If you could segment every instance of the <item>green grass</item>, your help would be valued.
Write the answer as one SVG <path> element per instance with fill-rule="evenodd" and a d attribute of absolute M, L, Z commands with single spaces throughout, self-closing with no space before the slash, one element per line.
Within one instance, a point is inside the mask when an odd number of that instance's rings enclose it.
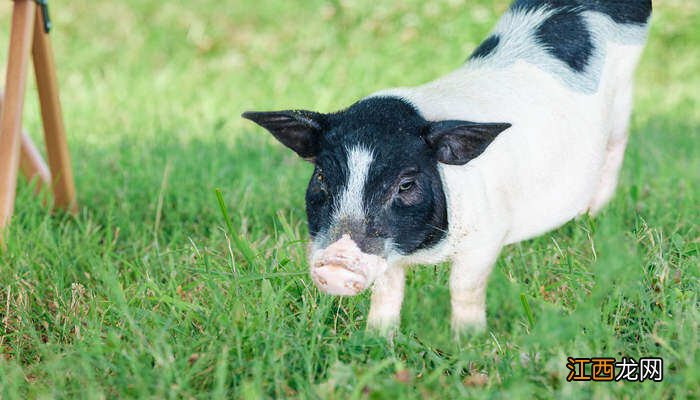
<path fill-rule="evenodd" d="M 416 267 L 409 274 L 401 331 L 392 344 L 364 332 L 369 296 L 341 299 L 319 294 L 306 274 L 303 193 L 311 168 L 238 115 L 246 109 L 307 108 L 330 112 L 380 88 L 425 82 L 457 67 L 478 44 L 507 5 L 506 1 L 303 1 L 268 0 L 228 2 L 210 0 L 97 2 L 82 0 L 52 2 L 54 40 L 64 110 L 80 199 L 80 212 L 75 218 L 47 212 L 26 182 L 20 183 L 16 212 L 0 265 L 0 398 L 86 397 L 215 398 L 231 397 L 512 398 L 697 398 L 700 394 L 699 301 L 700 217 L 700 5 L 692 1 L 658 0 L 648 48 L 640 64 L 631 137 L 617 196 L 599 218 L 581 218 L 539 238 L 507 248 L 497 262 L 488 291 L 488 332 L 455 344 L 449 333 L 448 267 Z M 663 383 L 567 383 L 566 356 L 663 356 L 666 374 Z M 24 126 L 38 139 L 41 126 L 33 83 L 29 84 Z M 5 60 L 10 2 L 0 2 L 0 60 Z M 230 221 L 223 219 L 215 188 L 220 188 Z"/>

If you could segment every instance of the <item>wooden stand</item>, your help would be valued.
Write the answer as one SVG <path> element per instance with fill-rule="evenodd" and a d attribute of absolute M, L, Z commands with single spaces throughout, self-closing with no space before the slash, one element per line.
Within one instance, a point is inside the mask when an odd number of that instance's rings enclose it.
<path fill-rule="evenodd" d="M 38 190 L 43 185 L 51 184 L 55 199 L 55 206 L 73 213 L 77 211 L 74 183 L 58 94 L 58 88 L 51 45 L 45 27 L 47 23 L 46 9 L 36 5 L 35 0 L 13 0 L 13 7 L 4 101 L 0 98 L 0 241 L 2 243 L 4 228 L 8 227 L 14 208 L 18 171 L 20 167 L 25 175 L 30 179 L 36 178 Z M 30 52 L 33 59 L 50 171 L 27 135 L 22 132 L 21 123 Z"/>

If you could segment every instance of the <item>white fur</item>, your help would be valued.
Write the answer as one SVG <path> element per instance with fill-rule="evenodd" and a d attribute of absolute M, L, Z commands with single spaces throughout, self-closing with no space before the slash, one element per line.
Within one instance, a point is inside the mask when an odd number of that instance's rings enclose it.
<path fill-rule="evenodd" d="M 530 11 L 507 12 L 499 21 L 492 33 L 501 39 L 495 51 L 487 57 L 474 59 L 469 62 L 473 68 L 484 65 L 491 67 L 507 67 L 519 60 L 523 60 L 540 68 L 557 77 L 560 81 L 574 90 L 591 94 L 597 91 L 606 57 L 606 46 L 596 46 L 583 72 L 573 71 L 562 61 L 552 57 L 535 39 L 535 33 L 540 24 L 555 12 L 545 5 L 542 8 Z M 582 13 L 586 24 L 590 29 L 593 41 L 597 43 L 611 42 L 628 45 L 643 45 L 646 39 L 647 26 L 628 24 L 617 24 L 609 17 L 603 14 L 591 11 Z"/>
<path fill-rule="evenodd" d="M 405 282 L 405 267 L 398 265 L 393 265 L 380 277 L 374 282 L 371 302 L 372 306 L 368 318 L 368 327 L 379 330 L 384 333 L 388 333 L 399 324 L 400 312 L 404 294 Z"/>
<path fill-rule="evenodd" d="M 477 59 L 448 75 L 420 87 L 392 89 L 375 94 L 401 97 L 414 104 L 427 120 L 461 120 L 511 123 L 512 127 L 501 133 L 482 155 L 463 166 L 439 165 L 448 204 L 449 232 L 446 239 L 433 249 L 421 251 L 407 258 L 396 255 L 389 258 L 390 264 L 399 265 L 453 261 L 450 283 L 453 311 L 453 327 L 457 332 L 469 327 L 483 327 L 485 323 L 485 287 L 492 267 L 503 246 L 533 237 L 555 228 L 584 212 L 597 212 L 612 196 L 623 157 L 632 102 L 631 98 L 633 74 L 643 46 L 646 27 L 618 25 L 602 14 L 586 13 L 598 49 L 589 70 L 578 76 L 532 43 L 531 24 L 525 24 L 525 31 L 508 33 L 512 39 L 499 46 L 492 58 Z M 375 285 L 368 326 L 383 328 L 398 321 L 403 288 L 403 274 L 389 272 Z M 505 16 L 495 30 L 503 34 L 520 15 Z M 546 17 L 548 10 L 534 12 L 536 20 Z"/>
<path fill-rule="evenodd" d="M 349 173 L 348 180 L 342 194 L 338 205 L 333 217 L 335 221 L 339 221 L 344 218 L 353 219 L 363 221 L 365 218 L 365 213 L 363 200 L 364 188 L 370 168 L 374 158 L 372 152 L 362 147 L 355 147 L 347 150 L 347 166 Z"/>
<path fill-rule="evenodd" d="M 364 208 L 363 195 L 365 191 L 365 185 L 374 156 L 371 151 L 361 146 L 357 146 L 346 150 L 347 161 L 348 179 L 342 192 L 338 203 L 332 213 L 333 224 L 337 224 L 344 219 L 359 221 L 364 221 L 366 213 Z M 314 266 L 318 261 L 324 257 L 330 240 L 328 232 L 319 232 L 309 247 L 309 262 L 312 267 L 312 275 L 313 277 Z M 368 272 L 363 275 L 370 276 Z M 375 280 L 371 275 L 371 280 Z"/>

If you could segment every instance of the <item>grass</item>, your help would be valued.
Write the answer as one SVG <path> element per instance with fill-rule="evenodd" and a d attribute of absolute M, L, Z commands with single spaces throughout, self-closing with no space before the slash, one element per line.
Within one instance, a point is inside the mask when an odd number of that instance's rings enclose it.
<path fill-rule="evenodd" d="M 75 217 L 48 213 L 26 182 L 20 184 L 15 216 L 0 263 L 0 398 L 76 397 L 219 398 L 299 397 L 304 398 L 528 398 L 697 398 L 700 394 L 699 345 L 700 177 L 700 6 L 694 2 L 671 0 L 657 2 L 649 44 L 640 65 L 631 137 L 617 196 L 599 218 L 581 218 L 539 238 L 508 247 L 499 259 L 488 288 L 488 332 L 455 344 L 449 335 L 448 269 L 443 266 L 416 268 L 409 274 L 401 331 L 392 343 L 364 332 L 369 296 L 343 299 L 321 295 L 309 281 L 304 254 L 306 239 L 303 192 L 311 168 L 239 116 L 245 109 L 307 108 L 330 112 L 380 88 L 425 82 L 457 67 L 484 36 L 507 5 L 506 0 L 372 2 L 368 0 L 291 2 L 278 0 L 227 2 L 210 0 L 97 2 L 78 0 L 52 3 L 53 34 L 65 116 L 80 199 L 80 213 Z M 566 357 L 663 356 L 666 374 L 662 383 L 566 383 Z M 29 84 L 24 126 L 38 139 L 40 122 L 33 83 Z M 0 60 L 6 60 L 7 23 L 0 30 Z M 8 21 L 10 2 L 0 2 L 0 21 Z"/>

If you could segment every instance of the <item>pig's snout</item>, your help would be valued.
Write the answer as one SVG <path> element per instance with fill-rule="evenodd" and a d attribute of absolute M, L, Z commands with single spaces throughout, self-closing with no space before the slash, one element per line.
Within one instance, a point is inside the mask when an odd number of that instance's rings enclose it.
<path fill-rule="evenodd" d="M 312 256 L 311 275 L 313 280 L 320 290 L 332 295 L 350 296 L 358 294 L 368 288 L 374 280 L 378 271 L 385 270 L 386 261 L 379 257 L 362 252 L 349 235 L 343 235 L 340 239 Z"/>
<path fill-rule="evenodd" d="M 366 278 L 362 274 L 357 274 L 341 266 L 329 265 L 313 268 L 311 273 L 314 281 L 319 289 L 331 295 L 350 296 L 356 295 L 363 291 L 368 286 Z"/>

